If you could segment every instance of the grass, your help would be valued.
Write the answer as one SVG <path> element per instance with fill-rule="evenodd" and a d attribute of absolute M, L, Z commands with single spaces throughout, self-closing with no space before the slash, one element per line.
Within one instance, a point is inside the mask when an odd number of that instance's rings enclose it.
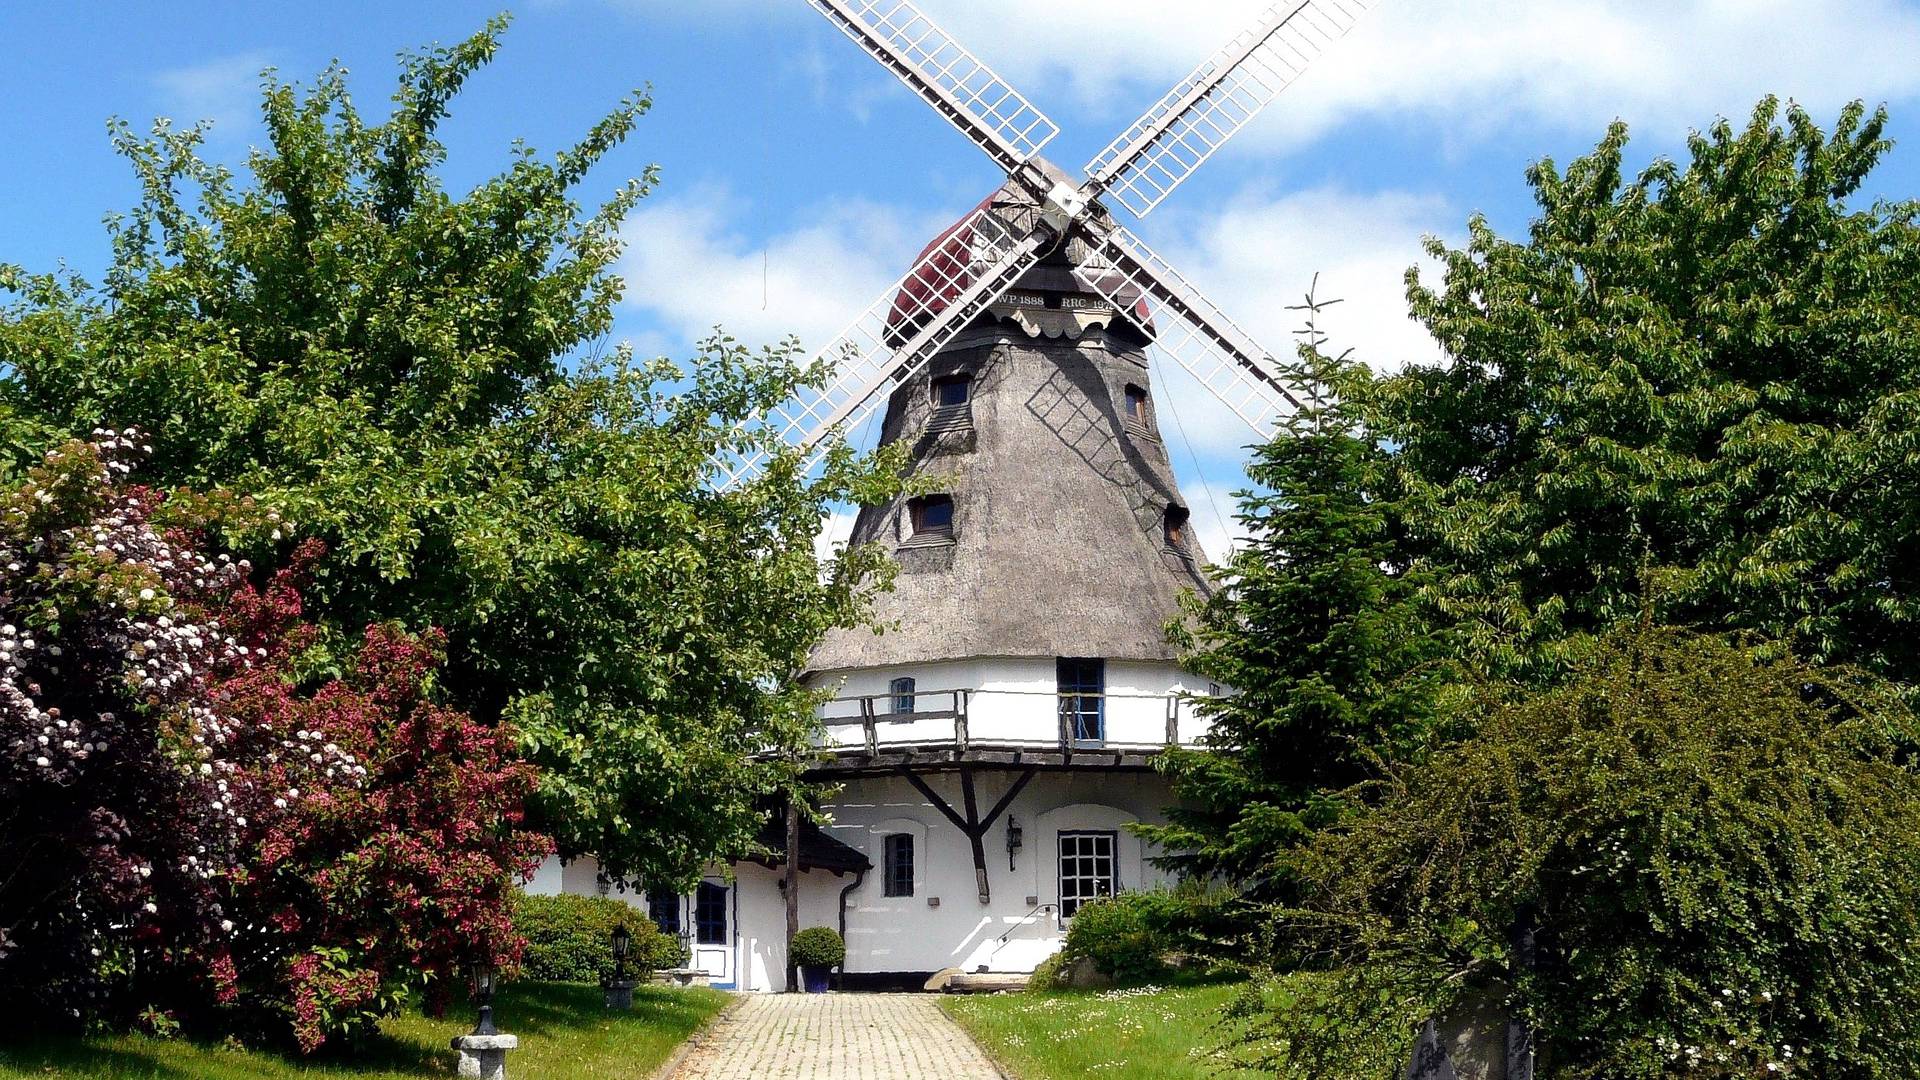
<path fill-rule="evenodd" d="M 455 1058 L 449 1039 L 472 1028 L 471 1012 L 459 1012 L 437 1020 L 413 1013 L 383 1023 L 381 1035 L 352 1055 L 304 1061 L 276 1053 L 184 1040 L 163 1040 L 139 1036 L 91 1037 L 0 1049 L 0 1079 L 59 1077 L 80 1080 L 279 1080 L 283 1078 L 384 1080 L 453 1075 Z M 644 1077 L 725 1003 L 728 996 L 715 991 L 643 987 L 635 990 L 634 1010 L 625 1015 L 606 1012 L 597 986 L 551 983 L 514 983 L 503 986 L 495 1006 L 498 1027 L 521 1038 L 521 1048 L 509 1056 L 509 1074 L 555 1080 Z"/>
<path fill-rule="evenodd" d="M 1156 1080 L 1205 1080 L 1254 1076 L 1242 1071 L 1220 1071 L 1212 1051 L 1230 1034 L 1221 1018 L 1221 1010 L 1242 988 L 1237 983 L 1214 983 L 1170 988 L 1150 987 L 1109 991 L 1056 991 L 948 998 L 942 1006 L 1009 1072 L 1023 1080 L 1081 1080 L 1085 1078 L 1152 1077 Z"/>

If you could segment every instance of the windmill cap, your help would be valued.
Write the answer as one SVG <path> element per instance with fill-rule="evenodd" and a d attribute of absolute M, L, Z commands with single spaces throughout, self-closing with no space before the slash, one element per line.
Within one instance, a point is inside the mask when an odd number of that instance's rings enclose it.
<path fill-rule="evenodd" d="M 897 348 L 932 319 L 944 312 L 974 282 L 973 267 L 978 246 L 973 221 L 982 211 L 995 213 L 1017 230 L 1033 227 L 1039 210 L 1021 187 L 1010 181 L 925 245 L 887 315 L 888 344 Z M 1114 267 L 1095 264 L 1095 253 L 1076 232 L 1017 283 L 1014 290 L 1045 292 L 1075 292 L 1104 297 L 1112 295 L 1129 302 L 1132 320 L 1150 337 L 1153 329 L 1152 313 L 1145 296 Z M 1061 289 L 1063 268 L 1070 272 L 1075 288 Z"/>

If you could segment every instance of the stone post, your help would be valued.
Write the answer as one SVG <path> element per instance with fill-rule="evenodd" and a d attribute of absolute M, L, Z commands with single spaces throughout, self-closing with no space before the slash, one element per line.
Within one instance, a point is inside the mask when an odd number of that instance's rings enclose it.
<path fill-rule="evenodd" d="M 506 1034 L 483 1035 L 468 1034 L 454 1038 L 451 1043 L 452 1048 L 459 1052 L 457 1075 L 465 1080 L 507 1080 L 506 1059 L 507 1052 L 517 1048 L 517 1036 Z"/>
<path fill-rule="evenodd" d="M 630 1010 L 633 1005 L 633 995 L 638 982 L 630 978 L 612 978 L 603 983 L 604 1005 L 608 1010 Z"/>

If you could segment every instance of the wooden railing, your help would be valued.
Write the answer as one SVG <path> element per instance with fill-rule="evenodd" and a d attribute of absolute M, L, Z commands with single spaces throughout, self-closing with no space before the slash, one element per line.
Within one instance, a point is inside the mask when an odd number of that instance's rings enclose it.
<path fill-rule="evenodd" d="M 843 697 L 827 703 L 822 721 L 829 750 L 864 750 L 872 755 L 888 748 L 950 748 L 962 751 L 978 748 L 1051 749 L 1070 756 L 1077 751 L 1157 752 L 1172 747 L 1197 745 L 1206 727 L 1195 711 L 1199 698 L 1189 694 L 1064 693 L 1024 690 L 956 689 Z M 907 710 L 896 709 L 903 698 L 912 706 Z M 1088 732 L 1090 717 L 1100 730 Z M 1050 710 L 1043 703 L 1048 697 L 1055 701 Z"/>

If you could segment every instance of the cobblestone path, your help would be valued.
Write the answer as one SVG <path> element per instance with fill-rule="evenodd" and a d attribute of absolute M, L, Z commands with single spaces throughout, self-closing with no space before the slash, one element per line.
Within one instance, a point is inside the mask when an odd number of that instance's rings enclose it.
<path fill-rule="evenodd" d="M 747 994 L 744 1001 L 701 1034 L 693 1050 L 670 1075 L 671 1080 L 997 1080 L 1002 1074 L 953 1021 L 940 1010 L 936 996 L 903 994 Z"/>

